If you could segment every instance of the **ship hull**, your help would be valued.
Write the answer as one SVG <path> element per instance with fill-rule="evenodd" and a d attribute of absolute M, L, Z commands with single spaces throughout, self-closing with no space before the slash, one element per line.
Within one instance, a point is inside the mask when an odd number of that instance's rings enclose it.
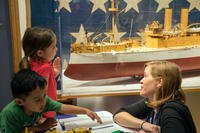
<path fill-rule="evenodd" d="M 144 70 L 144 64 L 147 62 L 154 60 L 166 60 L 174 62 L 180 66 L 182 72 L 183 71 L 184 72 L 189 71 L 200 70 L 200 49 L 199 47 L 197 48 L 189 48 L 175 49 L 148 51 L 137 52 L 115 53 L 100 53 L 92 54 L 82 53 L 76 54 L 78 53 L 72 53 L 71 55 L 69 64 L 64 73 L 64 75 L 70 78 L 78 80 L 94 80 L 110 78 L 131 76 L 142 75 Z"/>

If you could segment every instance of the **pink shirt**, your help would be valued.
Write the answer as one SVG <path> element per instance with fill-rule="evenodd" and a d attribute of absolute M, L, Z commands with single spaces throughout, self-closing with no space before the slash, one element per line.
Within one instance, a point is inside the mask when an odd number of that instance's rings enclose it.
<path fill-rule="evenodd" d="M 47 94 L 51 99 L 56 100 L 57 100 L 57 96 L 56 89 L 57 91 L 56 87 L 57 88 L 55 77 L 53 66 L 52 67 L 51 62 L 47 63 L 41 63 L 34 60 L 31 60 L 30 63 L 31 70 L 35 71 L 36 72 L 43 77 L 49 77 L 48 82 L 48 87 Z M 53 117 L 55 116 L 55 112 L 53 113 L 49 113 L 45 114 L 45 115 L 44 117 L 50 118 L 48 117 Z"/>

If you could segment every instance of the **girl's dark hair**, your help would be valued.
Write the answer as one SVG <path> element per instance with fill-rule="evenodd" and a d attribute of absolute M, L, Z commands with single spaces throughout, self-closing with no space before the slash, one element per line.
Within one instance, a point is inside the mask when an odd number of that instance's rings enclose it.
<path fill-rule="evenodd" d="M 30 28 L 27 28 L 24 34 L 22 41 L 22 45 L 24 53 L 24 56 L 21 62 L 20 63 L 20 69 L 27 68 L 29 68 L 29 58 L 37 60 L 39 60 L 39 57 L 37 55 L 37 51 L 40 50 L 44 50 L 50 46 L 52 44 L 56 37 L 54 33 L 51 29 L 38 27 L 34 27 Z"/>
<path fill-rule="evenodd" d="M 29 69 L 23 69 L 19 71 L 19 72 L 15 74 L 11 82 L 11 84 L 12 94 L 14 98 L 26 98 L 29 94 L 29 93 L 38 88 L 40 89 L 44 89 L 45 88 L 47 84 L 46 80 L 35 72 Z"/>

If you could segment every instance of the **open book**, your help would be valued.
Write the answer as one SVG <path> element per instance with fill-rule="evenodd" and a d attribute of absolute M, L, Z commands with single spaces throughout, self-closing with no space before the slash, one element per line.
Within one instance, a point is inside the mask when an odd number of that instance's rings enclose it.
<path fill-rule="evenodd" d="M 59 123 L 66 127 L 64 128 L 67 130 L 79 128 L 90 128 L 92 129 L 92 133 L 111 133 L 115 131 L 120 130 L 128 132 L 133 132 L 133 131 L 122 127 L 118 125 L 113 122 L 113 114 L 107 111 L 98 111 L 100 112 L 96 112 L 100 118 L 101 118 L 103 123 L 101 124 L 96 121 L 94 121 L 89 117 L 86 115 L 78 115 L 75 117 L 68 118 L 64 119 L 59 119 Z"/>
<path fill-rule="evenodd" d="M 103 123 L 101 124 L 96 121 L 94 121 L 89 117 L 86 115 L 77 115 L 77 117 L 73 117 L 65 119 L 60 119 L 59 121 L 65 125 L 66 129 L 83 128 L 81 127 L 90 128 L 97 126 L 101 126 L 109 124 L 113 124 L 113 116 L 110 112 L 104 111 L 99 111 L 101 112 L 96 112 L 100 118 L 101 118 Z"/>

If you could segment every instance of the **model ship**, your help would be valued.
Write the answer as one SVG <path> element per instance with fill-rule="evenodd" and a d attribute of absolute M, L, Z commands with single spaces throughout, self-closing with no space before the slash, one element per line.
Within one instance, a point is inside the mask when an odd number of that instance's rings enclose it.
<path fill-rule="evenodd" d="M 68 65 L 64 73 L 64 75 L 72 79 L 81 80 L 94 80 L 110 78 L 121 77 L 134 76 L 143 74 L 144 67 L 143 67 L 145 63 L 150 61 L 157 60 L 166 60 L 174 62 L 178 64 L 183 72 L 189 71 L 200 70 L 200 23 L 188 25 L 188 9 L 181 9 L 181 15 L 180 26 L 172 27 L 172 8 L 165 9 L 165 14 L 164 27 L 156 21 L 153 21 L 151 25 L 147 25 L 144 32 L 144 36 L 143 40 L 130 39 L 117 41 L 115 39 L 114 29 L 115 15 L 118 11 L 114 2 L 114 0 L 112 0 L 111 8 L 108 8 L 112 15 L 112 30 L 109 35 L 110 41 L 106 42 L 102 41 L 98 43 L 95 43 L 87 41 L 84 43 L 75 43 L 71 45 L 71 49 L 70 58 Z"/>

